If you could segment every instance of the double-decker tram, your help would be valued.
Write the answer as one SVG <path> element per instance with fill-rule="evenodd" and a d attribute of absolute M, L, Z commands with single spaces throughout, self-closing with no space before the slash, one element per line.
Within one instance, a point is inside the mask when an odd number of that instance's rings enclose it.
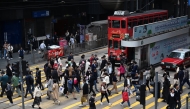
<path fill-rule="evenodd" d="M 126 36 L 131 37 L 133 36 L 133 27 L 146 24 L 164 20 L 168 19 L 168 11 L 166 10 L 150 10 L 148 11 L 131 13 L 127 11 L 115 11 L 113 16 L 108 16 L 108 54 L 109 56 L 111 52 L 117 57 L 117 61 L 120 61 L 120 56 L 122 52 L 127 55 L 128 60 L 130 60 L 134 59 L 135 53 L 135 49 L 132 47 L 122 47 L 121 44 L 121 40 L 123 40 Z"/>

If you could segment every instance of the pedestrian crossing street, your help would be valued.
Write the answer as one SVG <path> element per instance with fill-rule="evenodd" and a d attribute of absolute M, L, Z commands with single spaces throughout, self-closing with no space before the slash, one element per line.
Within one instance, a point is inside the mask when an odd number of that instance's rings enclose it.
<path fill-rule="evenodd" d="M 53 102 L 52 100 L 48 100 L 46 99 L 47 95 L 46 96 L 47 89 L 46 87 L 44 91 L 43 89 L 43 94 L 42 98 L 41 107 L 44 109 L 53 109 L 51 108 L 58 109 L 89 109 L 89 106 L 87 105 L 83 107 L 79 107 L 80 103 L 81 104 L 80 100 L 82 95 L 82 91 L 81 89 L 80 93 L 75 93 L 76 95 L 77 100 L 75 100 L 73 99 L 71 94 L 70 94 L 68 99 L 60 94 L 60 97 L 61 105 L 59 105 L 53 104 Z M 111 107 L 110 105 L 109 107 L 107 101 L 104 97 L 103 101 L 103 105 L 100 104 L 100 100 L 101 94 L 99 93 L 96 94 L 96 103 L 97 109 L 129 109 L 127 103 L 123 103 L 125 104 L 123 106 L 119 106 L 122 101 L 121 92 L 123 89 L 123 81 L 117 83 L 118 90 L 118 94 L 115 94 L 113 90 L 111 96 L 109 96 L 110 103 L 112 103 Z M 146 109 L 154 109 L 155 101 L 155 99 L 151 93 L 150 94 L 147 88 L 146 103 Z M 131 96 L 130 100 L 131 106 L 134 109 L 141 109 L 142 107 L 138 101 L 136 101 L 136 97 L 135 96 Z M 22 97 L 16 97 L 18 96 L 15 90 L 13 97 L 13 100 L 14 104 L 21 107 L 22 105 L 22 101 L 21 103 Z M 186 102 L 185 100 L 188 95 L 187 93 L 188 88 L 184 87 L 183 86 L 184 92 L 181 96 L 181 100 L 182 106 L 183 108 L 186 104 Z M 39 67 L 42 72 L 42 82 L 45 83 L 45 75 L 43 71 L 43 64 L 39 65 L 31 66 L 30 68 L 34 73 L 36 67 Z M 30 109 L 33 102 L 33 98 L 32 100 L 30 95 L 29 93 L 27 98 L 25 98 L 25 106 L 28 108 L 26 109 Z M 5 95 L 1 98 L 0 99 L 0 108 L 2 103 L 8 104 L 6 106 L 1 109 L 12 107 L 8 105 L 9 103 L 8 98 L 7 100 L 6 95 Z M 166 109 L 167 104 L 164 102 L 161 101 L 164 99 L 159 98 L 158 101 L 158 109 Z M 101 83 L 99 79 L 98 90 Z M 110 84 L 109 88 L 111 89 L 112 87 Z M 135 87 L 132 87 L 132 91 L 134 88 Z M 26 85 L 23 86 L 26 87 Z"/>

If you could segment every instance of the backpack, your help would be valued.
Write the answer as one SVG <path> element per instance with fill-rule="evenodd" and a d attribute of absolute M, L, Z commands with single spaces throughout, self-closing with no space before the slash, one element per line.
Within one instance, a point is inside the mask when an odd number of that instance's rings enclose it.
<path fill-rule="evenodd" d="M 128 101 L 129 99 L 128 92 L 124 90 L 122 94 L 123 101 Z"/>
<path fill-rule="evenodd" d="M 78 82 L 77 78 L 74 78 L 74 85 L 78 84 Z"/>

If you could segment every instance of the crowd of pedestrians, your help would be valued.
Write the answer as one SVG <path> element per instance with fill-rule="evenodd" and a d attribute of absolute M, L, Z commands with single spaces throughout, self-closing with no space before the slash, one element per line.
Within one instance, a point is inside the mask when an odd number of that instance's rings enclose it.
<path fill-rule="evenodd" d="M 46 83 L 43 87 L 42 83 L 41 72 L 38 67 L 34 73 L 28 69 L 28 73 L 25 77 L 23 81 L 26 85 L 25 94 L 25 98 L 27 98 L 28 91 L 31 95 L 31 97 L 34 101 L 32 107 L 36 105 L 41 109 L 40 105 L 42 93 L 43 88 L 48 88 L 47 93 L 47 100 L 53 100 L 53 103 L 60 105 L 59 94 L 60 93 L 67 98 L 73 98 L 73 100 L 77 100 L 75 93 L 80 93 L 82 90 L 81 103 L 79 106 L 84 106 L 86 101 L 89 105 L 90 109 L 96 109 L 95 103 L 96 101 L 96 93 L 101 92 L 100 104 L 103 104 L 102 100 L 105 97 L 109 106 L 112 105 L 108 97 L 112 95 L 114 90 L 116 95 L 118 93 L 117 86 L 117 82 L 124 80 L 124 87 L 122 91 L 122 99 L 121 106 L 123 106 L 124 101 L 128 103 L 129 108 L 132 108 L 130 102 L 130 98 L 134 96 L 136 91 L 138 90 L 137 85 L 143 84 L 143 74 L 146 74 L 146 85 L 150 91 L 149 82 L 154 82 L 155 68 L 152 64 L 149 68 L 140 71 L 136 61 L 131 60 L 129 61 L 123 52 L 120 57 L 121 61 L 119 68 L 115 68 L 115 64 L 116 58 L 112 53 L 109 57 L 103 56 L 99 59 L 96 54 L 92 54 L 90 58 L 86 59 L 85 55 L 82 55 L 78 65 L 74 60 L 74 57 L 72 53 L 70 53 L 64 66 L 61 60 L 58 56 L 54 59 L 50 58 L 44 66 L 44 71 L 46 78 Z M 189 78 L 189 71 L 184 66 L 180 66 L 177 72 L 174 76 L 174 83 L 171 88 L 171 82 L 169 73 L 167 70 L 163 75 L 164 80 L 163 83 L 163 89 L 162 94 L 163 102 L 167 102 L 169 109 L 180 109 L 181 107 L 180 94 L 183 92 L 182 87 L 186 82 L 190 87 Z M 21 97 L 21 80 L 17 72 L 14 72 L 14 70 L 10 64 L 8 63 L 6 72 L 2 70 L 0 78 L 1 83 L 2 91 L 0 96 L 2 97 L 5 91 L 11 106 L 13 103 L 12 97 L 15 89 L 18 94 L 18 97 Z M 96 87 L 98 83 L 100 83 L 100 87 Z M 63 67 L 65 68 L 63 72 Z M 131 87 L 134 86 L 134 89 Z M 119 78 L 116 77 L 119 76 Z M 91 94 L 91 96 L 88 95 Z"/>

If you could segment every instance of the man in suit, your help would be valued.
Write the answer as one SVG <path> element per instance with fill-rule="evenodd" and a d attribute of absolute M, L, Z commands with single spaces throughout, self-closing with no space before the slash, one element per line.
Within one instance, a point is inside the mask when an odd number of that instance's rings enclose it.
<path fill-rule="evenodd" d="M 36 83 L 39 84 L 41 89 L 44 90 L 44 88 L 41 81 L 41 70 L 40 72 L 39 68 L 36 68 Z"/>

